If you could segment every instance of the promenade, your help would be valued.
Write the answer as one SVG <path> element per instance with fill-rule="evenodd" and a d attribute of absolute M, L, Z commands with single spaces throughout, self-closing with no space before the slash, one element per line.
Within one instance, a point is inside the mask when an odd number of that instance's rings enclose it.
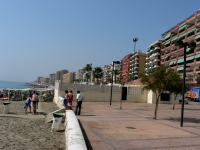
<path fill-rule="evenodd" d="M 123 102 L 122 109 L 119 109 L 120 104 L 115 102 L 110 106 L 109 102 L 83 102 L 81 115 L 77 117 L 81 125 L 88 150 L 93 150 L 147 150 L 151 149 L 162 150 L 200 150 L 200 117 L 199 113 L 200 107 L 200 103 L 196 102 L 189 102 L 189 104 L 185 104 L 184 119 L 184 127 L 180 127 L 181 105 L 177 103 L 175 110 L 172 110 L 172 104 L 159 104 L 157 118 L 157 120 L 152 119 L 154 114 L 155 104 L 135 103 Z"/>

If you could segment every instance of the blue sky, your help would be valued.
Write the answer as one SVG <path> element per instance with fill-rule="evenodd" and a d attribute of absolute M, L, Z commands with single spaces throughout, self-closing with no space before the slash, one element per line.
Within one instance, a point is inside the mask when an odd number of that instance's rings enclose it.
<path fill-rule="evenodd" d="M 200 0 L 193 0 L 181 2 L 177 0 L 99 0 L 11 0 L 0 0 L 0 38 L 1 66 L 0 81 L 19 81 L 30 82 L 35 80 L 39 76 L 48 77 L 50 73 L 54 73 L 59 70 L 66 69 L 70 71 L 76 71 L 80 68 L 82 68 L 88 63 L 92 63 L 94 67 L 107 65 L 115 61 L 120 60 L 126 55 L 133 52 L 134 46 L 132 39 L 136 37 L 139 39 L 136 46 L 136 50 L 140 49 L 145 53 L 147 47 L 156 40 L 161 39 L 161 35 L 175 25 L 191 15 L 195 12 L 200 9 Z"/>

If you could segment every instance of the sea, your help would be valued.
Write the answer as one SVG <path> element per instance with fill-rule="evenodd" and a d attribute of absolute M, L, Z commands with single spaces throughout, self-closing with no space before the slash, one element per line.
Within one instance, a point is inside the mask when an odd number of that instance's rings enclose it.
<path fill-rule="evenodd" d="M 5 89 L 11 88 L 16 89 L 22 89 L 29 88 L 26 83 L 27 82 L 19 82 L 5 81 L 0 81 L 0 90 Z"/>

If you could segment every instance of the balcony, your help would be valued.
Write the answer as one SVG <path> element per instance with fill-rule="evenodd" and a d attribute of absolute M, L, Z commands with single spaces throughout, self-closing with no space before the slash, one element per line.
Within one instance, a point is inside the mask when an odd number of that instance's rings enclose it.
<path fill-rule="evenodd" d="M 154 65 L 153 68 L 155 68 L 159 67 L 159 65 Z"/>
<path fill-rule="evenodd" d="M 186 67 L 186 72 L 189 73 L 194 72 L 194 70 L 192 69 L 187 69 Z"/>
<path fill-rule="evenodd" d="M 161 61 L 160 60 L 156 58 L 154 61 L 155 62 Z"/>
<path fill-rule="evenodd" d="M 179 54 L 178 57 L 180 57 L 184 56 L 184 54 Z"/>
<path fill-rule="evenodd" d="M 160 47 L 156 46 L 155 49 L 155 50 L 162 49 Z"/>
<path fill-rule="evenodd" d="M 161 54 L 157 52 L 156 54 L 155 52 L 155 56 L 159 56 Z"/>
<path fill-rule="evenodd" d="M 134 73 L 138 73 L 139 72 L 135 70 Z"/>

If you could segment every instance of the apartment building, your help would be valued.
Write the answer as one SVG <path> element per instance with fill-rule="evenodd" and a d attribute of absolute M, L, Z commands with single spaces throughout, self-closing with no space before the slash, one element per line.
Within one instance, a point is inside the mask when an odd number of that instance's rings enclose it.
<path fill-rule="evenodd" d="M 154 68 L 159 67 L 161 63 L 161 50 L 162 40 L 158 40 L 148 46 L 146 54 L 147 54 L 146 59 L 145 67 L 145 71 L 149 71 Z"/>
<path fill-rule="evenodd" d="M 81 69 L 78 69 L 76 73 L 76 79 L 82 81 L 83 81 L 83 77 L 84 71 L 81 67 Z"/>
<path fill-rule="evenodd" d="M 184 53 L 184 47 L 176 46 L 175 47 L 175 42 L 177 39 L 181 40 L 185 42 L 189 42 L 193 41 L 196 42 L 197 47 L 194 49 L 187 48 L 186 53 L 186 67 L 187 65 L 186 72 L 186 82 L 189 83 L 196 83 L 196 76 L 200 74 L 200 9 L 193 14 L 176 25 L 164 33 L 162 35 L 163 39 L 162 43 L 163 47 L 161 49 L 161 64 L 165 64 L 170 66 L 169 67 L 177 70 L 181 77 L 183 75 Z"/>
<path fill-rule="evenodd" d="M 63 70 L 57 71 L 55 75 L 55 80 L 61 80 L 62 82 L 63 78 L 63 74 L 69 73 L 68 72 L 68 70 L 64 69 Z"/>
<path fill-rule="evenodd" d="M 103 83 L 110 83 L 111 82 L 112 70 L 112 64 L 108 65 L 104 65 L 102 68 L 103 72 L 103 76 L 102 79 Z"/>
<path fill-rule="evenodd" d="M 55 83 L 55 73 L 51 74 L 49 76 L 49 84 L 54 85 Z"/>
<path fill-rule="evenodd" d="M 37 83 L 41 83 L 43 79 L 43 77 L 37 77 Z"/>
<path fill-rule="evenodd" d="M 120 64 L 120 77 L 121 83 L 125 83 L 131 80 L 132 77 L 130 75 L 130 60 L 133 55 L 132 53 L 130 54 L 129 54 L 125 56 L 124 57 L 121 61 Z"/>
<path fill-rule="evenodd" d="M 63 83 L 73 83 L 75 79 L 75 74 L 77 73 L 73 72 L 68 72 L 70 73 L 63 74 Z"/>
<path fill-rule="evenodd" d="M 103 66 L 102 68 L 103 72 L 102 82 L 105 83 L 110 83 L 112 78 L 112 70 L 118 70 L 120 72 L 120 64 L 115 64 L 114 62 L 114 69 L 112 64 Z M 117 75 L 115 75 L 114 71 L 113 73 L 113 81 L 114 83 L 118 81 L 119 81 L 120 75 L 120 73 Z"/>
<path fill-rule="evenodd" d="M 135 54 L 133 51 L 131 58 L 130 56 L 130 70 L 129 74 L 131 79 L 134 80 L 138 78 L 139 74 L 143 73 L 145 70 L 145 65 L 147 54 L 143 53 L 142 52 L 141 50 L 137 50 L 136 52 L 135 50 Z"/>

